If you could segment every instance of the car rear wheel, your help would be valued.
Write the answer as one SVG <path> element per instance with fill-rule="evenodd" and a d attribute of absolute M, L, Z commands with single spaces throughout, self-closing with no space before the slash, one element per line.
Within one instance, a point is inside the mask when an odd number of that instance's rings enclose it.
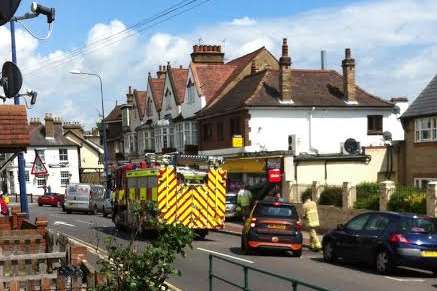
<path fill-rule="evenodd" d="M 42 207 L 44 205 L 42 203 L 38 202 L 38 206 Z"/>
<path fill-rule="evenodd" d="M 376 258 L 376 263 L 375 261 L 376 266 L 376 270 L 378 274 L 383 274 L 383 275 L 391 273 L 393 266 L 392 268 L 392 263 L 390 255 L 386 250 L 381 250 L 377 253 Z"/>
<path fill-rule="evenodd" d="M 248 245 L 247 242 L 247 240 L 243 237 L 245 236 L 242 236 L 241 241 L 241 253 L 245 255 L 247 255 L 251 254 L 251 250 Z"/>
<path fill-rule="evenodd" d="M 292 251 L 292 256 L 295 257 L 301 257 L 302 253 L 302 249 L 296 251 Z"/>
<path fill-rule="evenodd" d="M 323 247 L 323 258 L 325 262 L 331 263 L 335 262 L 336 258 L 334 244 L 330 241 L 329 241 L 325 243 Z"/>

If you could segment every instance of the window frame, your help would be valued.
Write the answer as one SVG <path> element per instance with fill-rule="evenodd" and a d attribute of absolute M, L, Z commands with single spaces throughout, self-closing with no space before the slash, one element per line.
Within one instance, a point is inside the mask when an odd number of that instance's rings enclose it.
<path fill-rule="evenodd" d="M 62 162 L 68 162 L 68 149 L 64 148 L 60 148 L 58 152 L 59 154 L 59 161 Z M 61 153 L 61 151 L 65 151 L 65 153 Z"/>
<path fill-rule="evenodd" d="M 60 179 L 61 187 L 67 187 L 69 183 L 70 177 L 70 172 L 68 171 L 60 171 Z"/>
<path fill-rule="evenodd" d="M 437 117 L 433 116 L 434 117 L 427 117 L 419 118 L 415 119 L 414 126 L 414 134 L 415 138 L 414 139 L 415 143 L 419 143 L 436 142 L 437 140 Z M 426 132 L 428 132 L 429 138 L 424 138 L 423 139 L 422 134 Z M 424 126 L 425 123 L 429 123 L 429 128 L 428 126 Z"/>
<path fill-rule="evenodd" d="M 345 224 L 344 228 L 346 231 L 353 232 L 358 232 L 363 231 L 371 216 L 371 214 L 369 213 L 366 213 L 359 215 L 351 219 Z M 350 229 L 348 228 L 350 224 L 354 221 L 358 220 L 359 219 L 363 217 L 367 217 L 366 221 L 364 223 L 361 228 L 362 229 Z"/>
<path fill-rule="evenodd" d="M 383 132 L 383 119 L 384 119 L 383 115 L 374 114 L 372 115 L 367 115 L 367 134 L 370 135 L 381 135 Z"/>
<path fill-rule="evenodd" d="M 45 188 L 43 187 L 47 186 L 47 177 L 45 176 L 36 176 L 36 183 L 38 188 Z M 44 181 L 44 183 L 42 184 L 39 183 L 42 181 Z"/>
<path fill-rule="evenodd" d="M 426 185 L 430 182 L 432 182 L 437 181 L 437 178 L 423 177 L 414 177 L 413 180 L 414 186 L 417 188 L 422 189 L 426 189 Z M 424 186 L 424 182 L 426 181 L 426 183 Z"/>

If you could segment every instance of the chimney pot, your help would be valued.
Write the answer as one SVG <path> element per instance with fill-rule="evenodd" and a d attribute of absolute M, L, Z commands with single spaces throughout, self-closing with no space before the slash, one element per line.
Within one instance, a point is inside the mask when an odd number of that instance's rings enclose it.
<path fill-rule="evenodd" d="M 345 58 L 342 62 L 343 76 L 343 84 L 344 96 L 346 100 L 347 101 L 352 102 L 356 102 L 356 94 L 355 71 L 355 61 L 351 56 L 351 49 L 346 47 L 345 52 Z"/>
<path fill-rule="evenodd" d="M 54 123 L 53 118 L 51 113 L 46 113 L 45 116 L 45 137 L 48 138 L 54 138 L 54 132 L 55 128 L 54 127 Z"/>
<path fill-rule="evenodd" d="M 183 66 L 181 65 L 178 67 L 181 69 L 183 69 Z"/>
<path fill-rule="evenodd" d="M 351 49 L 350 48 L 346 48 L 345 51 L 345 58 L 347 59 L 351 59 Z"/>
<path fill-rule="evenodd" d="M 130 85 L 129 87 L 129 91 L 128 89 L 130 95 L 131 93 L 132 95 L 132 89 Z"/>
<path fill-rule="evenodd" d="M 221 52 L 221 46 L 217 45 L 196 45 L 194 46 L 193 47 L 193 51 L 191 54 L 191 58 L 193 63 L 197 63 L 222 64 L 224 63 L 224 53 Z"/>

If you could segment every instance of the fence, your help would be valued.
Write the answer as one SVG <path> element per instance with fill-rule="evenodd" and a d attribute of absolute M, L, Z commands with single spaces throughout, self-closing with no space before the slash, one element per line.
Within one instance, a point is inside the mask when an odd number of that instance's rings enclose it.
<path fill-rule="evenodd" d="M 297 291 L 300 286 L 320 291 L 329 291 L 331 290 L 320 287 L 295 279 L 279 275 L 266 271 L 260 269 L 247 266 L 233 261 L 228 259 L 211 254 L 209 254 L 209 291 L 213 291 L 213 280 L 216 279 L 218 280 L 245 291 L 250 291 L 249 282 L 249 271 L 264 274 L 290 283 L 290 290 Z M 237 283 L 232 282 L 218 275 L 214 274 L 213 269 L 213 259 L 221 260 L 228 263 L 241 267 L 244 275 L 244 286 L 241 286 Z"/>

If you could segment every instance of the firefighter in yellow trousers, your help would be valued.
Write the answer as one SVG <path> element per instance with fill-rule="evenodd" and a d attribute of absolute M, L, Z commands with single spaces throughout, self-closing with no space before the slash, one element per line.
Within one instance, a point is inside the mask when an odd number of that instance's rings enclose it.
<path fill-rule="evenodd" d="M 316 228 L 320 226 L 318 214 L 317 205 L 314 201 L 312 201 L 310 197 L 307 197 L 303 205 L 303 213 L 304 213 L 303 217 L 307 226 L 309 227 L 310 231 L 310 248 L 314 251 L 319 251 L 321 248 L 321 244 L 316 231 Z"/>

